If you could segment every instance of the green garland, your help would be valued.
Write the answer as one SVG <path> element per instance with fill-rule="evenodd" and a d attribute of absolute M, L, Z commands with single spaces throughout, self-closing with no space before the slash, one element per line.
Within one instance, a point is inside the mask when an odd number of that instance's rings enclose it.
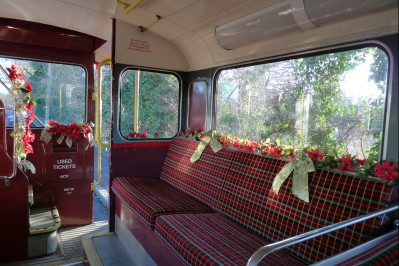
<path fill-rule="evenodd" d="M 329 170 L 336 169 L 340 171 L 351 172 L 358 176 L 374 176 L 390 184 L 398 184 L 399 182 L 398 164 L 394 164 L 387 160 L 382 163 L 378 162 L 371 158 L 363 159 L 358 159 L 354 156 L 347 154 L 343 155 L 340 157 L 336 154 L 324 154 L 320 149 L 304 148 L 303 150 L 313 162 L 314 166 L 319 169 L 325 169 Z M 243 150 L 247 152 L 255 153 L 276 158 L 284 158 L 292 161 L 295 148 L 292 146 L 281 144 L 279 140 L 277 140 L 273 143 L 268 139 L 264 141 L 258 141 L 258 142 L 247 139 L 241 139 L 232 135 L 225 135 L 210 131 L 206 132 L 188 129 L 188 130 L 180 132 L 176 135 L 198 141 L 203 140 L 208 137 L 212 137 L 225 147 L 232 147 Z"/>

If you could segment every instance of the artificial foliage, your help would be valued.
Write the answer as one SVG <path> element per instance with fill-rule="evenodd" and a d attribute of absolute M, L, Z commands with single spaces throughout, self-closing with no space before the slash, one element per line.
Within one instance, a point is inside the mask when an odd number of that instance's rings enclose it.
<path fill-rule="evenodd" d="M 48 144 L 54 137 L 58 144 L 61 144 L 64 140 L 68 147 L 71 147 L 73 143 L 73 139 L 78 139 L 82 137 L 87 140 L 88 144 L 85 148 L 92 147 L 95 143 L 93 131 L 94 123 L 78 123 L 62 124 L 51 119 L 48 124 L 43 129 L 41 136 L 41 140 Z"/>
<path fill-rule="evenodd" d="M 35 117 L 34 108 L 36 105 L 36 100 L 30 95 L 33 89 L 29 81 L 26 81 L 21 68 L 13 64 L 6 71 L 1 65 L 0 68 L 8 77 L 11 83 L 11 87 L 8 87 L 2 80 L 1 83 L 10 93 L 14 101 L 14 113 L 15 119 L 14 123 L 15 125 L 11 135 L 15 140 L 15 152 L 14 157 L 18 166 L 24 171 L 30 170 L 33 173 L 37 172 L 34 166 L 27 158 L 28 154 L 33 153 L 33 148 L 31 144 L 35 139 L 35 135 L 31 130 L 30 126 Z"/>
<path fill-rule="evenodd" d="M 349 154 L 343 154 L 340 156 L 335 153 L 327 154 L 316 148 L 305 147 L 298 149 L 304 151 L 312 161 L 315 167 L 319 169 L 335 170 L 349 172 L 359 176 L 374 176 L 390 184 L 398 184 L 399 178 L 398 167 L 398 163 L 393 163 L 387 160 L 383 162 L 376 162 L 373 158 L 359 159 Z M 268 138 L 264 141 L 253 141 L 249 139 L 241 139 L 232 135 L 219 134 L 211 131 L 205 132 L 197 130 L 192 130 L 180 131 L 177 135 L 197 141 L 201 141 L 210 136 L 216 140 L 225 147 L 232 147 L 243 150 L 247 152 L 259 154 L 276 158 L 284 158 L 290 161 L 294 159 L 294 151 L 299 150 L 295 147 L 283 144 L 277 139 L 273 144 Z"/>

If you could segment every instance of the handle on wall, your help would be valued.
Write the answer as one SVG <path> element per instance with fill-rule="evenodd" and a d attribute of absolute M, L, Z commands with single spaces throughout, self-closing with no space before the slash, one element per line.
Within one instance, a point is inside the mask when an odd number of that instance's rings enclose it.
<path fill-rule="evenodd" d="M 97 152 L 97 182 L 91 184 L 91 189 L 94 190 L 101 182 L 102 173 L 101 172 L 101 152 L 102 148 L 108 148 L 110 147 L 109 143 L 103 142 L 102 139 L 102 97 L 101 99 L 102 93 L 102 81 L 101 83 L 102 78 L 101 73 L 102 75 L 101 69 L 104 65 L 108 65 L 112 66 L 112 59 L 106 59 L 99 63 L 97 70 L 97 90 L 95 94 L 94 92 L 93 98 L 96 102 L 95 127 L 95 137 L 97 144 L 98 149 Z"/>

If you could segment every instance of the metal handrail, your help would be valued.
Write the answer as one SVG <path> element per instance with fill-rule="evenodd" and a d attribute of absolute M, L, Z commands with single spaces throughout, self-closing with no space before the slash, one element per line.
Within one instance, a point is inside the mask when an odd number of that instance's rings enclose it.
<path fill-rule="evenodd" d="M 14 136 L 13 141 L 13 170 L 10 176 L 0 176 L 0 180 L 9 180 L 15 177 L 17 172 L 16 152 L 17 140 Z M 15 133 L 17 129 L 16 120 L 16 116 L 15 103 L 14 103 L 13 122 L 13 129 Z M 8 78 L 8 74 L 2 66 L 0 64 L 0 69 Z M 0 79 L 0 82 L 8 91 L 9 89 L 4 82 Z"/>
<path fill-rule="evenodd" d="M 271 253 L 276 251 L 305 241 L 346 227 L 366 220 L 386 213 L 394 211 L 399 209 L 399 205 L 395 205 L 381 210 L 366 214 L 330 225 L 317 229 L 308 232 L 292 237 L 264 246 L 260 248 L 251 256 L 246 265 L 249 266 L 254 266 L 259 264 L 265 257 Z"/>
<path fill-rule="evenodd" d="M 344 252 L 343 252 L 331 257 L 329 257 L 321 261 L 316 262 L 311 266 L 326 266 L 339 265 L 348 260 L 354 257 L 354 255 L 360 254 L 364 252 L 376 247 L 379 245 L 383 244 L 392 239 L 398 235 L 398 229 L 395 229 L 391 231 L 378 237 L 368 241 L 363 244 L 362 244 Z"/>
<path fill-rule="evenodd" d="M 93 190 L 100 185 L 102 176 L 101 169 L 102 169 L 101 160 L 101 149 L 110 147 L 109 143 L 102 142 L 102 99 L 101 97 L 102 93 L 101 70 L 102 66 L 108 64 L 112 66 L 112 59 L 106 59 L 99 63 L 97 70 L 97 88 L 96 92 L 93 97 L 96 102 L 95 129 L 95 137 L 97 144 L 98 149 L 97 150 L 97 183 L 92 183 L 91 188 Z"/>
<path fill-rule="evenodd" d="M 17 165 L 15 157 L 16 151 L 16 144 L 17 146 L 16 140 L 17 142 L 16 138 L 13 138 L 13 152 L 14 156 L 13 161 L 13 170 L 10 176 L 0 176 L 0 180 L 9 180 L 15 177 L 17 172 Z M 14 131 L 16 131 L 15 114 L 15 107 L 14 110 Z M 5 108 L 4 109 L 5 111 Z M 6 143 L 5 144 L 6 146 Z"/>

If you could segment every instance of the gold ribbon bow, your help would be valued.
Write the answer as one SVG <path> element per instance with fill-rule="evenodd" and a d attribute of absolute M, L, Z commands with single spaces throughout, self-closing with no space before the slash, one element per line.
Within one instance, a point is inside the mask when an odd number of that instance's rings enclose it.
<path fill-rule="evenodd" d="M 197 161 L 200 157 L 201 156 L 203 151 L 207 145 L 210 145 L 212 149 L 215 153 L 222 149 L 223 147 L 216 138 L 212 134 L 211 136 L 207 136 L 202 140 L 200 142 L 197 148 L 194 152 L 194 153 L 190 159 L 191 162 L 193 163 Z"/>
<path fill-rule="evenodd" d="M 276 176 L 273 182 L 272 186 L 274 194 L 278 194 L 279 190 L 281 186 L 290 174 L 294 170 L 293 177 L 292 192 L 295 196 L 308 203 L 309 203 L 308 173 L 315 171 L 315 168 L 313 162 L 305 152 L 301 150 L 295 150 L 294 155 L 294 159 L 284 166 L 281 170 Z"/>

